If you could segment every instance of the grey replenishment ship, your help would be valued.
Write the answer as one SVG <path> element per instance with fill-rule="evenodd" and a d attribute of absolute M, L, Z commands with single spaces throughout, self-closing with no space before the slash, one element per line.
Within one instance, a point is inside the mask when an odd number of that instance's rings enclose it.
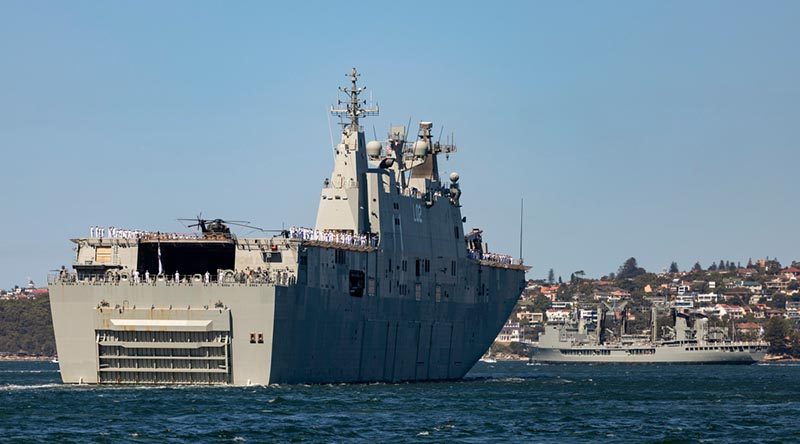
<path fill-rule="evenodd" d="M 624 314 L 620 335 L 615 336 L 608 329 L 603 328 L 605 312 L 602 306 L 597 312 L 597 323 L 572 319 L 567 322 L 547 324 L 544 333 L 540 335 L 538 344 L 532 348 L 531 361 L 547 363 L 579 363 L 706 364 L 752 364 L 763 360 L 768 347 L 766 342 L 728 341 L 722 329 L 709 327 L 707 317 L 695 314 L 686 314 L 672 310 L 673 327 L 665 327 L 666 333 L 665 338 L 657 338 L 657 310 L 653 308 L 651 335 L 625 335 Z"/>
<path fill-rule="evenodd" d="M 358 73 L 353 68 L 342 109 L 330 109 L 343 118 L 341 141 L 335 148 L 335 163 L 331 177 L 324 181 L 315 227 L 289 229 L 272 236 L 245 238 L 230 233 L 231 221 L 197 219 L 199 234 L 180 234 L 93 227 L 89 237 L 73 239 L 77 249 L 73 270 L 63 269 L 49 278 L 51 306 L 62 379 L 65 383 L 248 384 L 443 380 L 462 378 L 489 346 L 513 308 L 523 288 L 526 268 L 519 259 L 489 252 L 479 230 L 464 233 L 460 202 L 461 191 L 458 174 L 452 173 L 447 183 L 440 180 L 437 156 L 455 152 L 455 145 L 433 140 L 431 122 L 420 122 L 416 136 L 407 142 L 407 127 L 392 127 L 387 141 L 366 141 L 359 119 L 378 112 L 359 97 L 364 89 L 357 86 Z"/>

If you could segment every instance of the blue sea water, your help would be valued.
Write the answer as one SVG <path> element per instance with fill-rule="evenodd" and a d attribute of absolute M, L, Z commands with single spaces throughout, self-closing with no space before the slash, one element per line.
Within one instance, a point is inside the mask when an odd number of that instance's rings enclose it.
<path fill-rule="evenodd" d="M 7 442 L 358 442 L 715 442 L 800 442 L 800 365 L 711 366 L 531 365 L 522 362 L 478 363 L 463 381 L 438 383 L 307 385 L 236 388 L 232 387 L 108 387 L 60 385 L 57 364 L 42 362 L 0 362 L 0 441 Z"/>

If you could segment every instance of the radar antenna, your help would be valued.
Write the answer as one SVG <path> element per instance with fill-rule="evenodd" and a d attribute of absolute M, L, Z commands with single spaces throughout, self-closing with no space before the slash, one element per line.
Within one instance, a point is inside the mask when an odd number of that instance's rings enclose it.
<path fill-rule="evenodd" d="M 336 108 L 332 106 L 330 110 L 331 114 L 341 117 L 347 117 L 350 121 L 348 126 L 351 130 L 360 131 L 359 122 L 359 117 L 376 116 L 379 112 L 379 105 L 367 107 L 367 101 L 359 99 L 360 94 L 366 90 L 366 87 L 357 87 L 357 80 L 360 75 L 354 67 L 348 77 L 350 78 L 351 84 L 350 88 L 344 87 L 339 87 L 339 91 L 343 93 L 348 97 L 349 101 L 337 100 L 337 106 L 346 105 L 346 108 Z"/>

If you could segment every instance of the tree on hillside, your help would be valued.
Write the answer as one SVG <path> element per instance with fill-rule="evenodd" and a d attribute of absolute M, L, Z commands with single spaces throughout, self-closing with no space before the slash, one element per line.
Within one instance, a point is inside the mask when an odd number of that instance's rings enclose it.
<path fill-rule="evenodd" d="M 677 262 L 673 261 L 670 265 L 669 269 L 669 273 L 678 273 L 679 271 L 678 265 Z"/>
<path fill-rule="evenodd" d="M 550 268 L 547 277 L 548 283 L 553 284 L 555 280 L 555 276 L 553 268 Z"/>
<path fill-rule="evenodd" d="M 717 271 L 717 264 L 714 262 L 713 261 L 709 267 L 708 266 L 708 271 Z"/>
<path fill-rule="evenodd" d="M 21 352 L 40 355 L 51 356 L 55 354 L 55 345 L 51 314 L 48 297 L 44 296 L 31 300 L 20 300 L 0 301 L 0 352 L 15 354 Z"/>
<path fill-rule="evenodd" d="M 791 327 L 789 320 L 777 317 L 772 317 L 766 322 L 764 333 L 764 340 L 769 343 L 769 353 L 787 353 L 790 344 L 788 337 L 791 332 Z"/>
<path fill-rule="evenodd" d="M 692 271 L 696 272 L 700 272 L 704 270 L 703 269 L 699 262 L 696 262 L 692 268 Z"/>
<path fill-rule="evenodd" d="M 725 261 L 724 262 L 721 258 L 718 265 L 718 269 L 722 271 L 727 269 Z"/>
<path fill-rule="evenodd" d="M 774 293 L 771 298 L 771 301 L 767 303 L 771 308 L 776 309 L 783 309 L 787 300 L 786 294 L 780 293 Z"/>
<path fill-rule="evenodd" d="M 558 277 L 558 282 L 559 284 L 563 284 L 563 281 L 561 276 Z"/>
<path fill-rule="evenodd" d="M 545 296 L 540 294 L 535 297 L 530 307 L 532 311 L 537 312 L 545 312 L 550 305 L 550 300 Z"/>
<path fill-rule="evenodd" d="M 728 264 L 728 269 L 729 271 L 733 271 L 737 270 L 737 268 L 736 264 L 732 261 L 731 260 Z"/>
<path fill-rule="evenodd" d="M 797 357 L 800 353 L 800 331 L 796 330 L 792 330 L 790 337 L 790 342 L 789 346 L 791 355 Z"/>
<path fill-rule="evenodd" d="M 753 262 L 752 263 L 752 258 L 749 258 L 746 267 L 747 269 L 751 269 L 755 268 Z"/>
<path fill-rule="evenodd" d="M 776 258 L 770 259 L 766 258 L 763 269 L 764 272 L 771 275 L 778 274 L 782 267 L 780 263 Z"/>
<path fill-rule="evenodd" d="M 633 257 L 629 257 L 620 267 L 617 273 L 617 278 L 622 280 L 623 279 L 629 279 L 646 273 L 646 269 L 638 267 L 637 260 Z"/>

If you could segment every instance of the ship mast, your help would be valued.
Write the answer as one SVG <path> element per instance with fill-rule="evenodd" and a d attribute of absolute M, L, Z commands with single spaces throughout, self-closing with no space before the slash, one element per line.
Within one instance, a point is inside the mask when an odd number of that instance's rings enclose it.
<path fill-rule="evenodd" d="M 367 106 L 367 101 L 361 99 L 361 94 L 367 89 L 357 83 L 360 73 L 354 68 L 347 76 L 351 83 L 349 87 L 339 87 L 338 91 L 346 96 L 337 101 L 336 106 L 331 106 L 330 113 L 350 122 L 342 122 L 341 142 L 335 147 L 334 168 L 329 182 L 325 182 L 317 215 L 316 229 L 323 230 L 344 231 L 354 233 L 362 233 L 370 227 L 367 215 L 367 197 L 366 172 L 368 168 L 367 149 L 363 130 L 358 123 L 362 117 L 378 115 L 379 107 Z"/>
<path fill-rule="evenodd" d="M 339 91 L 345 94 L 350 99 L 347 101 L 337 100 L 337 105 L 346 105 L 346 108 L 334 108 L 332 105 L 330 110 L 331 114 L 341 117 L 347 117 L 350 121 L 349 125 L 345 125 L 344 132 L 350 131 L 361 132 L 359 124 L 359 117 L 374 116 L 379 114 L 379 106 L 364 108 L 367 104 L 366 100 L 361 100 L 360 95 L 367 87 L 357 87 L 357 81 L 360 76 L 355 66 L 350 73 L 346 76 L 350 78 L 351 84 L 350 88 L 343 87 L 339 87 Z"/>

